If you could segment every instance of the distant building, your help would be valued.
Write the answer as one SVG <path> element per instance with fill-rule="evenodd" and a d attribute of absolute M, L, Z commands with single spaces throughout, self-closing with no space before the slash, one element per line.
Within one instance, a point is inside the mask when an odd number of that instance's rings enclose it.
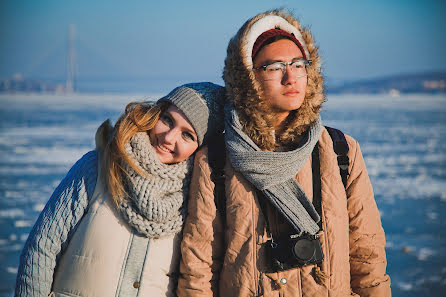
<path fill-rule="evenodd" d="M 425 89 L 432 90 L 445 91 L 446 89 L 446 81 L 444 80 L 427 80 L 423 82 L 423 85 Z"/>
<path fill-rule="evenodd" d="M 52 93 L 60 91 L 61 86 L 63 90 L 63 86 L 46 82 L 43 82 L 35 80 L 30 80 L 24 79 L 21 74 L 14 74 L 12 78 L 0 79 L 0 92 L 10 93 L 23 92 L 48 93 Z"/>

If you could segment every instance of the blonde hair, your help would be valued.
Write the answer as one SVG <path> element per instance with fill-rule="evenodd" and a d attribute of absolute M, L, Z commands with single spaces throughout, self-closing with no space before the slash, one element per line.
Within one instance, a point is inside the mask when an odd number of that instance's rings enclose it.
<path fill-rule="evenodd" d="M 154 127 L 162 113 L 169 107 L 170 102 L 164 102 L 153 104 L 138 102 L 132 102 L 127 105 L 124 112 L 117 121 L 113 129 L 112 135 L 105 147 L 102 164 L 103 180 L 116 206 L 117 204 L 128 196 L 124 185 L 123 178 L 124 174 L 128 176 L 128 172 L 124 169 L 123 164 L 127 164 L 140 175 L 145 174 L 130 158 L 126 152 L 125 145 L 137 132 L 146 132 L 150 130 Z"/>

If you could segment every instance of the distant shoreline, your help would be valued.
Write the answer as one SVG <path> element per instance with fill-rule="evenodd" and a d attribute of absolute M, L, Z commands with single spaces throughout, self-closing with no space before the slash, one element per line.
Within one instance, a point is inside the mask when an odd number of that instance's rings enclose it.
<path fill-rule="evenodd" d="M 444 72 L 435 72 L 411 74 L 405 74 L 382 77 L 370 79 L 365 79 L 350 81 L 339 81 L 335 83 L 331 83 L 328 77 L 326 87 L 326 94 L 388 94 L 394 96 L 398 96 L 402 94 L 429 94 L 446 93 L 446 71 Z M 167 78 L 155 80 L 153 79 L 123 79 L 92 79 L 83 81 L 79 80 L 76 85 L 75 93 L 86 94 L 125 94 L 134 93 L 138 94 L 155 93 L 164 93 L 170 90 L 175 86 L 188 82 L 184 79 Z M 32 79 L 26 79 L 17 74 L 12 78 L 0 79 L 0 94 L 5 93 L 9 94 L 18 93 L 38 93 L 61 94 L 67 93 L 63 79 L 47 81 Z"/>

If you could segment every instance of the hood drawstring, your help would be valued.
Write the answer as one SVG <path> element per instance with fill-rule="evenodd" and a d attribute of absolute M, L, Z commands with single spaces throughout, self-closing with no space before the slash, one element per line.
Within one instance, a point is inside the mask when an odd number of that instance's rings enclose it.
<path fill-rule="evenodd" d="M 316 264 L 312 271 L 312 275 L 316 283 L 320 285 L 326 286 L 326 283 L 328 279 L 328 275 L 323 271 L 322 272 L 321 268 L 317 265 Z"/>

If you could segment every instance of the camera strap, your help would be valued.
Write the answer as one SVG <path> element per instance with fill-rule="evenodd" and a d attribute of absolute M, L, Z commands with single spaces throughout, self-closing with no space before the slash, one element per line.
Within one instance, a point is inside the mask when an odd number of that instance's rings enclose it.
<path fill-rule="evenodd" d="M 321 177 L 320 170 L 319 147 L 319 141 L 315 146 L 312 153 L 312 169 L 313 191 L 313 200 L 312 202 L 314 207 L 320 218 L 319 223 L 318 221 L 319 230 L 322 230 L 322 216 L 321 201 L 322 197 L 321 190 Z"/>
<path fill-rule="evenodd" d="M 321 178 L 320 169 L 319 146 L 319 141 L 315 146 L 312 153 L 312 168 L 313 190 L 313 199 L 312 203 L 316 211 L 321 219 L 319 220 L 318 225 L 320 230 L 322 230 L 322 219 L 321 196 L 322 198 L 321 189 Z M 259 196 L 258 202 L 259 200 L 260 209 L 265 219 L 266 228 L 267 232 L 271 237 L 274 242 L 273 234 L 272 234 L 266 210 L 266 204 L 267 202 L 262 193 L 257 189 L 258 198 Z"/>

